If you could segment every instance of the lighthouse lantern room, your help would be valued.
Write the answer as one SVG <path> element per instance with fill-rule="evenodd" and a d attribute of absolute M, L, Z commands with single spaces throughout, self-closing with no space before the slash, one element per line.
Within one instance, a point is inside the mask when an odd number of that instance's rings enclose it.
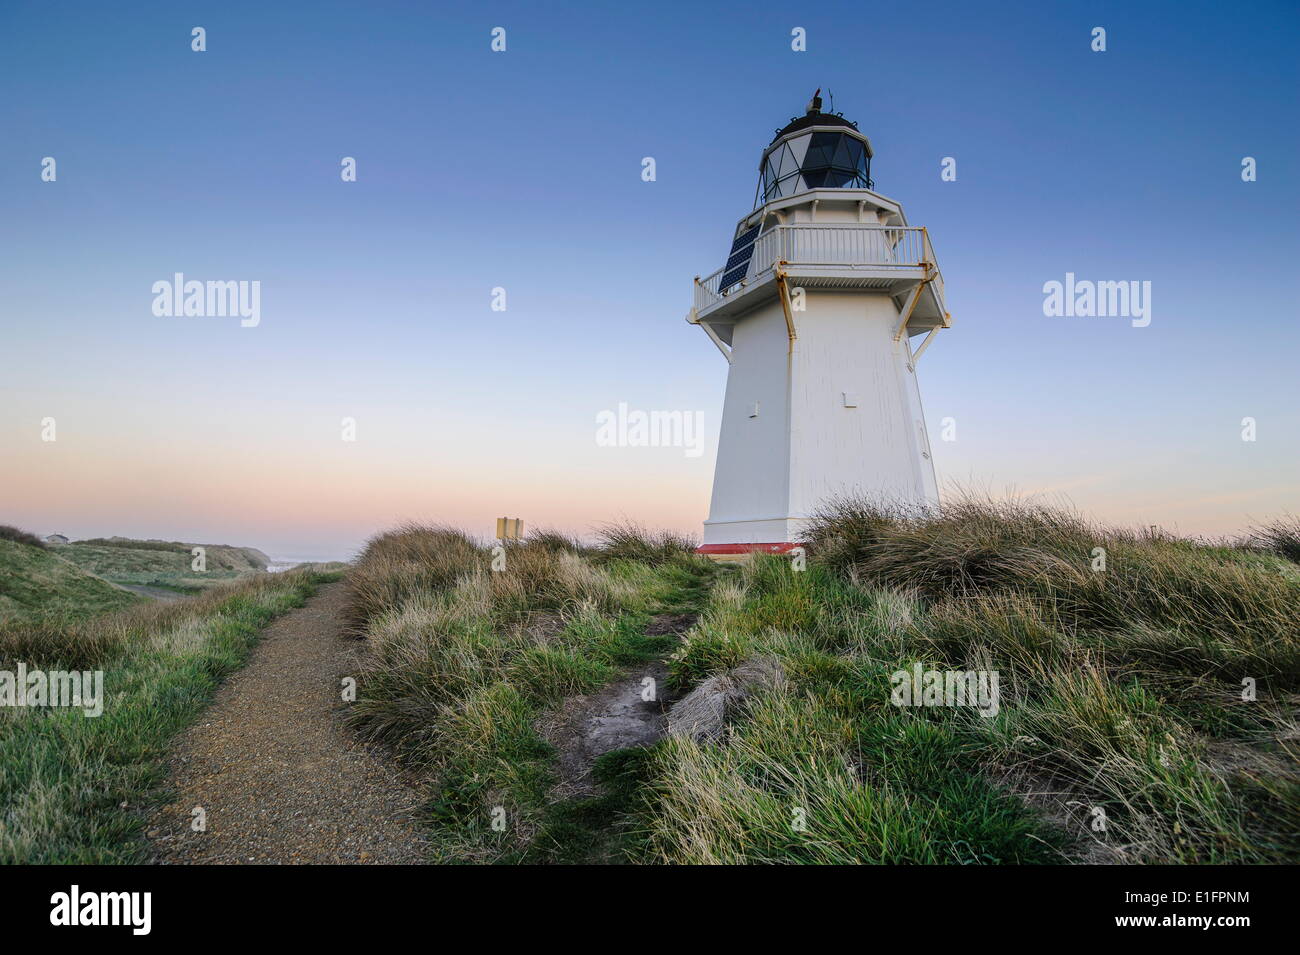
<path fill-rule="evenodd" d="M 789 122 L 763 151 L 754 209 L 738 222 L 726 265 L 694 283 L 694 305 L 686 320 L 701 327 L 729 363 L 712 499 L 701 552 L 721 557 L 761 550 L 780 552 L 795 546 L 819 503 L 855 494 L 891 504 L 925 505 L 937 502 L 937 487 L 917 381 L 917 362 L 939 329 L 950 327 L 942 279 L 926 229 L 909 225 L 899 203 L 876 192 L 871 176 L 872 146 L 855 124 L 834 113 L 823 113 L 819 90 L 803 115 Z"/>

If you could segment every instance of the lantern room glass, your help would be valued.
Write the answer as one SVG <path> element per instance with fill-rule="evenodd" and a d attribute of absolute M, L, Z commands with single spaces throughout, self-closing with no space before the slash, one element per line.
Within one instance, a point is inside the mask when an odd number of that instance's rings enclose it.
<path fill-rule="evenodd" d="M 812 132 L 802 162 L 797 161 L 788 139 L 770 152 L 764 161 L 759 186 L 762 203 L 810 189 L 825 188 L 874 188 L 870 176 L 870 158 L 862 141 L 844 132 Z"/>

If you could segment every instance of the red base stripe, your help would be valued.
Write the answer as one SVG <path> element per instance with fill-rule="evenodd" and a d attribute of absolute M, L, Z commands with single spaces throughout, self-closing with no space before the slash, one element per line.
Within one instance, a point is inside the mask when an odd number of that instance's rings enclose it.
<path fill-rule="evenodd" d="M 703 555 L 729 555 L 744 554 L 756 552 L 775 553 L 785 553 L 800 545 L 796 543 L 784 542 L 786 543 L 746 543 L 724 544 L 705 544 L 696 548 L 696 553 Z"/>

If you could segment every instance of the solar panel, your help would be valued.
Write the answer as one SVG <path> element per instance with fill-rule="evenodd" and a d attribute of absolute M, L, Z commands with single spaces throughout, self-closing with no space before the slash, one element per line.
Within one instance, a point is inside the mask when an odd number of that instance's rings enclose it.
<path fill-rule="evenodd" d="M 730 254 L 724 267 L 724 271 L 718 287 L 720 293 L 740 281 L 746 276 L 752 255 L 755 241 L 761 228 L 761 224 L 744 232 L 734 240 Z"/>

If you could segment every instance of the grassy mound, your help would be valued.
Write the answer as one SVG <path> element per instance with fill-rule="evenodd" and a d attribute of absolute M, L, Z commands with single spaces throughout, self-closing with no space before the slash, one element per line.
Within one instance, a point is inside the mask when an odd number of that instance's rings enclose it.
<path fill-rule="evenodd" d="M 791 676 L 791 689 L 760 700 L 733 724 L 735 746 L 676 745 L 665 756 L 654 839 L 663 858 L 675 861 L 938 861 L 1027 861 L 1048 847 L 1062 858 L 1090 861 L 1202 863 L 1295 861 L 1299 785 L 1293 699 L 1300 673 L 1300 586 L 1292 568 L 1221 548 L 1095 527 L 1073 516 L 1041 508 L 961 502 L 936 515 L 892 512 L 851 500 L 828 507 L 811 528 L 812 564 L 800 574 L 788 560 L 764 556 L 746 567 L 739 582 L 715 593 L 715 605 L 675 658 L 676 671 L 689 683 L 759 656 L 777 658 Z M 1001 706 L 992 718 L 963 707 L 891 705 L 891 676 L 919 664 L 926 670 L 999 673 Z M 1017 796 L 1051 831 L 1015 835 L 1024 822 L 988 799 L 988 787 Z M 778 815 L 797 805 L 819 820 L 815 845 L 776 829 Z M 890 821 L 888 843 L 872 841 L 873 825 L 892 799 L 911 808 Z M 922 822 L 956 818 L 976 828 L 957 837 Z"/>
<path fill-rule="evenodd" d="M 434 852 L 448 861 L 552 861 L 573 858 L 579 845 L 605 843 L 592 830 L 592 814 L 606 821 L 612 809 L 593 805 L 553 807 L 547 795 L 555 782 L 553 752 L 536 727 L 540 717 L 567 697 L 601 688 L 630 666 L 667 653 L 676 638 L 645 633 L 651 613 L 686 610 L 714 573 L 713 566 L 682 549 L 666 555 L 661 537 L 624 545 L 654 552 L 654 562 L 634 560 L 583 546 L 548 531 L 493 553 L 454 528 L 412 525 L 373 538 L 349 575 L 352 588 L 352 625 L 369 640 L 371 663 L 351 712 L 352 723 L 367 737 L 387 742 L 433 778 L 429 815 L 435 826 Z M 495 812 L 509 824 L 499 832 L 491 827 Z"/>
<path fill-rule="evenodd" d="M 0 541 L 0 625 L 13 622 L 30 622 L 42 619 L 66 620 L 82 618 L 126 607 L 139 602 L 139 598 L 62 559 L 59 552 L 11 537 L 2 537 Z"/>
<path fill-rule="evenodd" d="M 57 550 L 58 555 L 89 572 L 119 585 L 162 587 L 184 593 L 193 594 L 224 583 L 266 571 L 269 561 L 265 554 L 255 549 L 225 545 L 198 545 L 180 542 L 156 541 L 141 541 L 123 538 L 99 538 L 62 545 Z M 205 552 L 205 570 L 194 570 L 192 548 L 202 546 Z"/>
<path fill-rule="evenodd" d="M 571 861 L 574 857 L 674 863 L 1030 863 L 1043 862 L 1218 863 L 1295 862 L 1300 856 L 1295 823 L 1300 799 L 1294 707 L 1300 668 L 1300 576 L 1282 548 L 1215 546 L 1095 526 L 1072 515 L 1041 508 L 961 502 L 937 514 L 899 513 L 848 500 L 829 507 L 813 524 L 809 560 L 761 554 L 740 567 L 705 566 L 674 539 L 616 527 L 594 548 L 548 533 L 506 550 L 506 570 L 491 570 L 492 554 L 455 530 L 411 526 L 375 539 L 353 573 L 355 627 L 369 639 L 375 660 L 353 715 L 362 730 L 417 758 L 434 780 L 430 810 L 436 841 L 447 859 Z M 609 754 L 600 799 L 553 805 L 554 754 L 535 730 L 539 716 L 563 698 L 608 684 L 622 667 L 666 651 L 679 690 L 738 685 L 746 671 L 778 675 L 725 700 L 724 731 L 718 737 L 671 736 L 648 749 Z M 916 672 L 997 675 L 997 706 L 898 705 L 899 676 Z M 645 615 L 677 600 L 704 612 L 684 639 L 645 643 Z M 496 809 L 510 822 L 500 833 L 489 827 Z"/>

